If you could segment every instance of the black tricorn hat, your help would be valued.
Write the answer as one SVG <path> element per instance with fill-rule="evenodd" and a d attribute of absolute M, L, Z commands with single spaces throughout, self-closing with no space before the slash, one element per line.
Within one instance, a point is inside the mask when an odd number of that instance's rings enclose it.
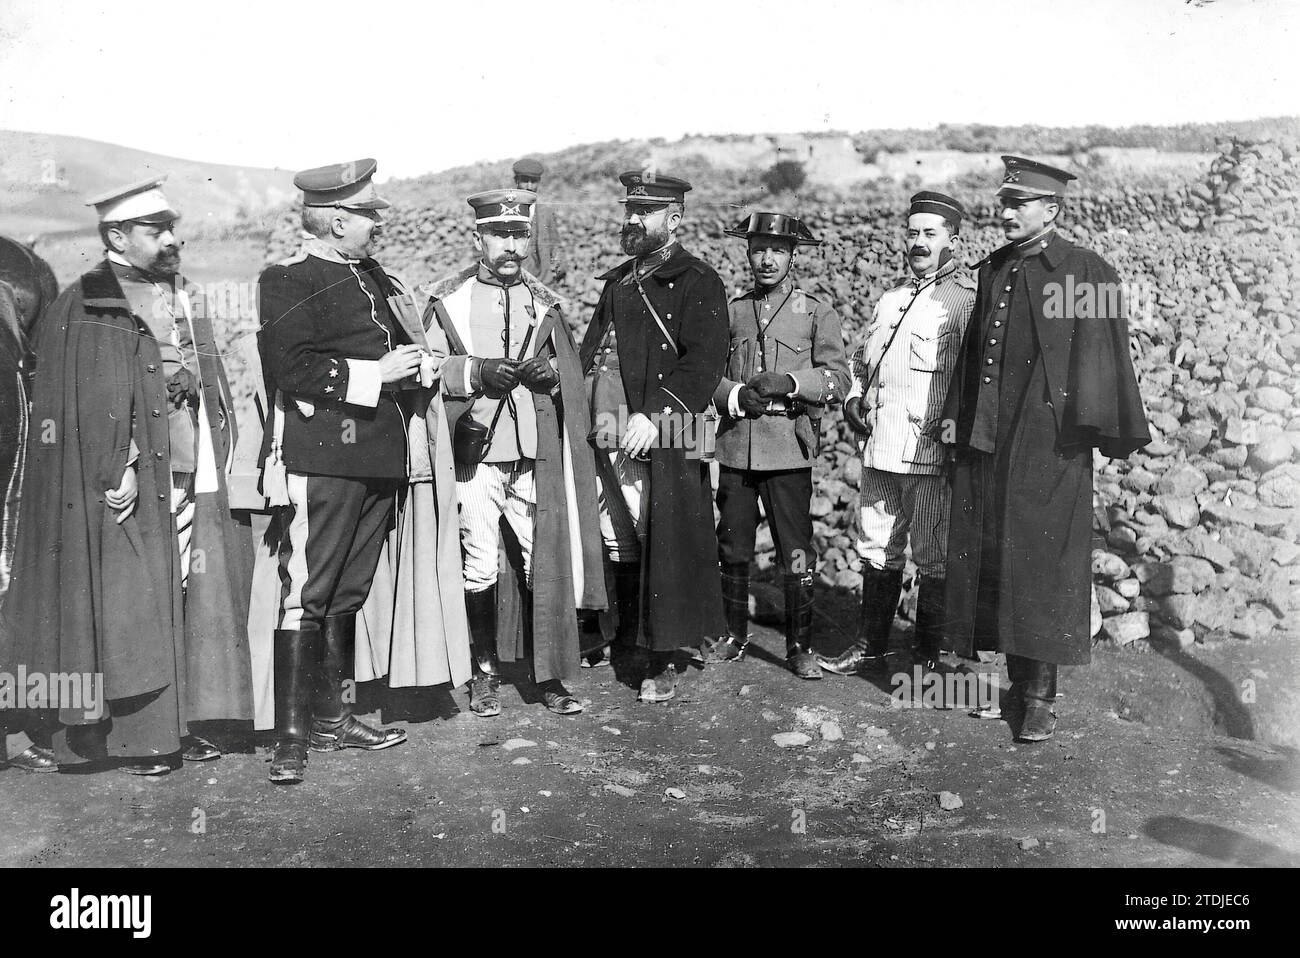
<path fill-rule="evenodd" d="M 756 212 L 747 216 L 730 229 L 724 230 L 725 235 L 746 238 L 754 236 L 764 236 L 781 237 L 793 240 L 798 245 L 820 246 L 822 241 L 814 237 L 806 226 L 797 218 L 786 214 L 770 212 Z"/>

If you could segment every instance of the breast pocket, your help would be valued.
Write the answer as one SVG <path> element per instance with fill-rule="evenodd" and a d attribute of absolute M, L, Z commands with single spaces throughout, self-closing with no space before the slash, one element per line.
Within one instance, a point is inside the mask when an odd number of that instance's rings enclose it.
<path fill-rule="evenodd" d="M 939 362 L 942 336 L 938 333 L 932 333 L 912 332 L 909 337 L 910 358 L 909 363 L 911 369 L 924 372 L 936 372 Z"/>
<path fill-rule="evenodd" d="M 752 346 L 753 340 L 747 336 L 731 340 L 726 366 L 728 378 L 735 380 L 744 381 L 749 378 L 748 373 L 753 350 Z"/>
<path fill-rule="evenodd" d="M 811 364 L 811 340 L 804 338 L 777 338 L 776 343 L 777 347 L 773 370 L 783 372 L 809 368 Z"/>

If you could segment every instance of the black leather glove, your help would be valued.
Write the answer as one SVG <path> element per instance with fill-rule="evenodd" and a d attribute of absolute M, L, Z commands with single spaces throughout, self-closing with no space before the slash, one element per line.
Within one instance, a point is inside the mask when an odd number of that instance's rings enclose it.
<path fill-rule="evenodd" d="M 559 374 L 552 366 L 548 358 L 541 356 L 536 356 L 516 367 L 519 380 L 526 388 L 535 393 L 548 393 L 553 390 L 560 380 Z"/>
<path fill-rule="evenodd" d="M 856 434 L 864 438 L 870 436 L 873 427 L 867 420 L 868 414 L 863 396 L 856 396 L 845 401 L 843 405 L 844 416 L 850 427 Z"/>
<path fill-rule="evenodd" d="M 766 371 L 757 374 L 746 384 L 752 388 L 761 396 L 768 398 L 785 398 L 796 389 L 797 385 L 794 380 L 789 374 Z"/>
<path fill-rule="evenodd" d="M 169 402 L 178 408 L 197 401 L 198 395 L 197 381 L 191 370 L 181 367 L 167 379 L 166 386 Z"/>
<path fill-rule="evenodd" d="M 767 400 L 761 396 L 749 385 L 741 386 L 738 395 L 738 405 L 746 418 L 759 418 L 766 412 Z"/>
<path fill-rule="evenodd" d="M 478 374 L 485 395 L 492 399 L 498 399 L 515 388 L 519 383 L 518 363 L 514 360 L 506 358 L 481 359 Z"/>

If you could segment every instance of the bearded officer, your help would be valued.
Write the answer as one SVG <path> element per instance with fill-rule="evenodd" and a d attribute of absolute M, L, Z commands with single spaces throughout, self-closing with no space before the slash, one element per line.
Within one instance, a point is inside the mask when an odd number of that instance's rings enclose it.
<path fill-rule="evenodd" d="M 235 438 L 232 400 L 207 298 L 182 276 L 176 212 L 162 189 L 164 178 L 153 177 L 87 200 L 96 209 L 107 258 L 61 294 L 37 326 L 31 420 L 49 428 L 31 430 L 12 584 L 4 610 L 16 660 L 32 672 L 102 672 L 108 707 L 94 716 L 64 706 L 54 748 L 61 765 L 115 757 L 130 774 L 163 775 L 173 766 L 169 752 L 192 762 L 220 758 L 220 750 L 189 732 L 188 722 L 248 718 L 253 705 L 246 627 L 252 559 L 247 536 L 231 518 L 226 475 Z"/>
<path fill-rule="evenodd" d="M 730 345 L 727 369 L 713 397 L 723 417 L 718 433 L 716 458 L 721 466 L 717 491 L 719 559 L 728 633 L 709 651 L 709 660 L 739 660 L 748 642 L 748 582 L 761 500 L 770 525 L 784 585 L 787 665 L 800 679 L 821 679 L 821 672 L 811 650 L 813 596 L 816 568 L 811 519 L 812 465 L 818 453 L 821 418 L 826 406 L 838 404 L 848 391 L 849 378 L 839 316 L 833 308 L 800 288 L 791 274 L 797 247 L 821 245 L 800 220 L 785 214 L 761 212 L 748 216 L 725 234 L 746 239 L 755 286 L 729 303 Z"/>
<path fill-rule="evenodd" d="M 630 171 L 619 177 L 626 190 L 622 250 L 633 257 L 599 277 L 605 284 L 580 350 L 592 405 L 594 446 L 601 489 L 601 528 L 615 586 L 618 623 L 614 641 L 621 648 L 639 647 L 648 653 L 640 700 L 660 703 L 674 697 L 677 678 L 674 652 L 723 635 L 721 595 L 716 569 L 717 542 L 708 469 L 703 463 L 699 419 L 710 404 L 725 367 L 728 334 L 726 290 L 716 271 L 683 247 L 676 236 L 683 219 L 689 182 L 650 171 Z"/>
<path fill-rule="evenodd" d="M 917 568 L 918 601 L 914 639 L 916 656 L 930 669 L 937 667 L 942 642 L 949 501 L 945 449 L 925 432 L 938 419 L 975 298 L 975 283 L 954 258 L 965 208 L 951 196 L 924 190 L 911 197 L 905 235 L 911 278 L 882 295 L 873 312 L 864 344 L 853 356 L 854 383 L 844 411 L 850 426 L 859 437 L 863 465 L 860 488 L 858 553 L 862 563 L 862 605 L 855 643 L 839 656 L 817 656 L 822 668 L 841 674 L 886 670 L 890 632 L 900 598 L 907 544 Z"/>
<path fill-rule="evenodd" d="M 283 531 L 279 553 L 280 599 L 274 642 L 275 747 L 269 774 L 272 782 L 301 782 L 309 749 L 325 752 L 351 747 L 377 751 L 406 741 L 404 730 L 371 728 L 353 717 L 345 688 L 355 655 L 356 614 L 365 602 L 394 513 L 395 497 L 408 472 L 403 389 L 418 388 L 420 370 L 431 364 L 393 313 L 388 301 L 399 294 L 394 280 L 370 255 L 384 222 L 382 210 L 389 207 L 372 184 L 377 162 L 367 159 L 302 171 L 293 180 L 303 192 L 302 229 L 311 235 L 296 255 L 263 271 L 259 280 L 260 350 L 268 395 L 274 397 L 272 419 L 263 443 L 263 485 Z"/>

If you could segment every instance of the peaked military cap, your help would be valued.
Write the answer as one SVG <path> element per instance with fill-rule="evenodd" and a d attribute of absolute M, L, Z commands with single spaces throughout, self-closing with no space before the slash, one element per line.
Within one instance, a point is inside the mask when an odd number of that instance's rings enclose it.
<path fill-rule="evenodd" d="M 377 162 L 372 157 L 349 162 L 333 164 L 303 171 L 296 174 L 293 180 L 294 185 L 303 191 L 304 206 L 315 207 L 335 207 L 372 210 L 388 208 L 390 204 L 379 196 L 371 179 L 377 170 Z"/>
<path fill-rule="evenodd" d="M 1077 179 L 1073 174 L 1034 160 L 1012 155 L 1003 155 L 1001 158 L 1005 166 L 1004 178 L 997 195 L 1017 196 L 1024 199 L 1033 199 L 1064 194 L 1069 181 Z"/>
<path fill-rule="evenodd" d="M 770 236 L 791 239 L 796 245 L 820 246 L 822 241 L 814 237 L 801 220 L 786 214 L 770 212 L 755 212 L 741 220 L 734 227 L 723 231 L 726 235 L 744 238 L 755 236 Z"/>
<path fill-rule="evenodd" d="M 931 213 L 939 215 L 947 219 L 955 219 L 959 225 L 962 220 L 967 214 L 962 204 L 956 199 L 945 194 L 931 191 L 919 191 L 910 198 L 909 216 L 916 213 Z"/>
<path fill-rule="evenodd" d="M 626 197 L 618 202 L 625 203 L 667 204 L 674 202 L 683 202 L 685 193 L 692 189 L 691 184 L 683 179 L 656 173 L 649 170 L 637 170 L 623 173 L 618 178 L 627 190 Z"/>
<path fill-rule="evenodd" d="M 178 213 L 172 208 L 161 188 L 166 179 L 164 175 L 138 181 L 129 185 L 116 188 L 87 199 L 85 205 L 95 207 L 100 223 L 135 222 L 155 224 L 174 221 L 180 218 Z"/>
<path fill-rule="evenodd" d="M 538 195 L 532 191 L 517 189 L 500 189 L 480 192 L 467 197 L 467 202 L 474 209 L 476 225 L 496 223 L 518 223 L 527 224 L 531 222 L 532 210 Z"/>
<path fill-rule="evenodd" d="M 525 177 L 539 179 L 543 176 L 545 169 L 543 165 L 537 160 L 532 158 L 522 158 L 514 163 L 512 169 L 515 176 Z"/>

